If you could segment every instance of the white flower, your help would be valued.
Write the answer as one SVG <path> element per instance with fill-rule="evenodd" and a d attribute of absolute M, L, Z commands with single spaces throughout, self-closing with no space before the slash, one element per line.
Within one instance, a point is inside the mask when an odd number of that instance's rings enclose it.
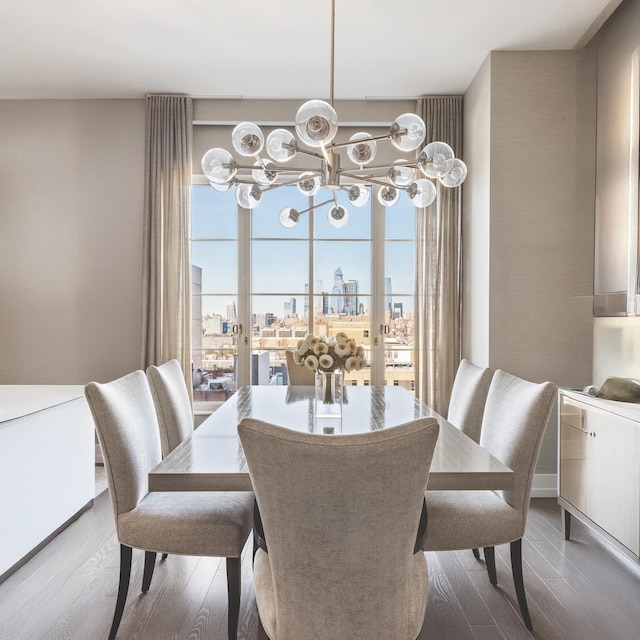
<path fill-rule="evenodd" d="M 356 356 L 351 356 L 346 359 L 345 364 L 345 368 L 347 372 L 350 372 L 356 369 L 358 362 Z"/>
<path fill-rule="evenodd" d="M 319 362 L 319 366 L 324 369 L 329 370 L 331 369 L 334 363 L 334 359 L 328 354 L 323 354 L 325 355 L 321 355 L 318 361 Z"/>
<path fill-rule="evenodd" d="M 361 358 L 364 358 L 365 353 L 364 348 L 363 346 L 358 346 L 356 352 L 355 356 L 356 355 Z"/>
<path fill-rule="evenodd" d="M 335 339 L 337 343 L 345 342 L 349 339 L 347 334 L 346 333 L 341 331 L 336 334 Z"/>
<path fill-rule="evenodd" d="M 304 362 L 304 366 L 314 371 L 317 370 L 319 362 L 317 357 L 313 355 L 309 355 L 305 358 Z"/>
<path fill-rule="evenodd" d="M 313 347 L 320 342 L 320 338 L 312 335 L 309 335 L 306 340 L 311 347 Z"/>
<path fill-rule="evenodd" d="M 322 342 L 318 342 L 318 343 L 314 345 L 313 350 L 314 354 L 318 356 L 320 356 L 324 354 L 327 354 L 329 350 L 329 346 L 326 343 Z"/>
<path fill-rule="evenodd" d="M 348 344 L 350 345 L 351 353 L 352 354 L 356 354 L 357 350 L 357 345 L 354 339 L 349 339 L 347 343 Z"/>
<path fill-rule="evenodd" d="M 298 346 L 298 350 L 297 352 L 300 356 L 304 356 L 309 350 L 310 349 L 309 344 L 305 341 L 303 341 L 301 345 Z"/>
<path fill-rule="evenodd" d="M 297 364 L 301 364 L 301 359 L 300 354 L 296 351 L 297 352 L 293 352 L 293 361 Z"/>
<path fill-rule="evenodd" d="M 348 342 L 337 342 L 334 349 L 336 356 L 340 357 L 349 356 L 351 353 L 351 347 Z"/>
<path fill-rule="evenodd" d="M 362 370 L 365 366 L 366 364 L 366 359 L 362 358 L 358 358 L 356 355 L 357 360 L 357 364 L 356 369 L 358 371 Z"/>

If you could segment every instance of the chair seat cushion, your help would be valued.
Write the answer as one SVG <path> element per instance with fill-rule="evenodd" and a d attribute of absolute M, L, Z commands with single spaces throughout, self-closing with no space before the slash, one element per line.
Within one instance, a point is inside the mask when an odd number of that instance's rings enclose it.
<path fill-rule="evenodd" d="M 254 559 L 254 586 L 259 614 L 262 625 L 270 640 L 280 640 L 277 632 L 275 598 L 271 568 L 268 554 L 259 548 Z M 425 554 L 420 552 L 414 555 L 411 570 L 411 578 L 408 609 L 407 633 L 406 638 L 400 638 L 396 640 L 415 640 L 419 634 L 423 624 L 426 610 L 428 587 L 428 575 Z M 345 606 L 357 606 L 357 599 L 363 596 L 357 593 L 350 594 L 345 592 Z M 308 639 L 322 636 L 316 630 L 309 629 Z M 372 640 L 363 638 L 350 636 L 350 640 Z M 356 602 L 349 602 L 353 598 Z"/>
<path fill-rule="evenodd" d="M 426 498 L 428 520 L 425 550 L 432 551 L 466 549 L 477 548 L 507 543 L 521 538 L 524 533 L 525 522 L 522 513 L 509 505 L 498 495 L 491 491 L 426 491 Z"/>
<path fill-rule="evenodd" d="M 154 492 L 146 495 L 136 508 L 118 517 L 118 537 L 121 544 L 145 550 L 174 554 L 227 557 L 239 557 L 251 530 L 253 519 L 254 494 L 250 492 Z"/>

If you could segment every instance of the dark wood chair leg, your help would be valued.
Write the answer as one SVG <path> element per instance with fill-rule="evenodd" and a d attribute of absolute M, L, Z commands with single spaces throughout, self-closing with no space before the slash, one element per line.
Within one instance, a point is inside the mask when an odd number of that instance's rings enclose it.
<path fill-rule="evenodd" d="M 132 560 L 132 548 L 121 544 L 120 547 L 120 573 L 118 594 L 112 624 L 109 635 L 109 640 L 114 640 L 116 636 L 123 613 L 129 586 Z"/>
<path fill-rule="evenodd" d="M 474 557 L 478 560 L 480 560 L 481 559 L 479 550 L 478 548 L 474 548 L 472 549 Z"/>
<path fill-rule="evenodd" d="M 526 600 L 523 578 L 522 563 L 522 538 L 510 543 L 511 561 L 514 584 L 519 605 L 524 623 L 529 632 L 533 630 L 532 624 Z"/>
<path fill-rule="evenodd" d="M 490 582 L 493 586 L 497 586 L 497 576 L 495 564 L 495 549 L 492 545 L 491 547 L 483 547 L 486 566 Z"/>
<path fill-rule="evenodd" d="M 561 510 L 562 516 L 562 529 L 565 540 L 570 540 L 571 534 L 571 519 L 572 517 L 570 512 L 564 509 Z"/>
<path fill-rule="evenodd" d="M 229 640 L 236 640 L 238 626 L 240 606 L 241 584 L 241 558 L 230 557 L 226 559 L 227 584 L 228 590 L 228 636 Z"/>
<path fill-rule="evenodd" d="M 156 560 L 156 552 L 150 551 L 145 551 L 145 558 L 143 575 L 142 588 L 142 593 L 147 593 L 149 590 L 154 571 L 155 564 Z"/>
<path fill-rule="evenodd" d="M 167 553 L 163 553 L 161 559 L 163 561 L 165 561 L 167 558 L 169 554 Z"/>

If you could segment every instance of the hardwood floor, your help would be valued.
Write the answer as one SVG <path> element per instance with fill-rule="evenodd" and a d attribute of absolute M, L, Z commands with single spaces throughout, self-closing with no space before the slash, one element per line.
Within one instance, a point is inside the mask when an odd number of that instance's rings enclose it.
<path fill-rule="evenodd" d="M 527 638 L 554 640 L 637 640 L 640 627 L 640 567 L 615 552 L 580 523 L 574 520 L 572 541 L 566 542 L 561 536 L 559 510 L 553 499 L 533 499 L 524 547 L 524 577 L 534 630 L 531 635 L 521 622 L 510 572 L 508 544 L 496 549 L 499 588 L 490 586 L 483 563 L 476 561 L 470 551 L 428 553 L 430 588 L 426 619 L 419 640 L 515 640 Z M 118 551 L 108 493 L 99 494 L 94 506 L 0 586 L 0 638 L 4 640 L 99 640 L 107 637 L 116 597 L 118 574 Z M 164 562 L 158 562 L 149 594 L 141 595 L 143 552 L 134 552 L 132 584 L 118 638 L 133 640 L 226 640 L 226 584 L 224 560 L 171 556 Z M 249 544 L 243 558 L 243 590 L 239 639 L 257 640 L 257 613 L 253 594 L 250 549 Z"/>

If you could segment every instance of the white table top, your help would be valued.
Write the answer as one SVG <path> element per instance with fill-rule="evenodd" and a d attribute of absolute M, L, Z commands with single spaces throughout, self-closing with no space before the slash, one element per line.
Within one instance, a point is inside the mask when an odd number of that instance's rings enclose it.
<path fill-rule="evenodd" d="M 46 409 L 84 396 L 84 385 L 0 385 L 0 422 L 8 421 Z"/>
<path fill-rule="evenodd" d="M 314 387 L 297 386 L 252 386 L 241 388 L 197 428 L 193 435 L 182 443 L 149 473 L 149 491 L 211 490 L 252 490 L 246 462 L 237 432 L 237 426 L 243 418 L 250 417 L 295 429 L 321 433 L 324 425 L 334 425 L 335 434 L 355 433 L 395 426 L 420 417 L 431 416 L 438 418 L 440 432 L 432 463 L 429 482 L 429 489 L 510 489 L 513 485 L 513 473 L 510 469 L 420 401 L 402 387 L 347 387 L 342 419 L 329 418 L 319 422 L 314 419 Z"/>

